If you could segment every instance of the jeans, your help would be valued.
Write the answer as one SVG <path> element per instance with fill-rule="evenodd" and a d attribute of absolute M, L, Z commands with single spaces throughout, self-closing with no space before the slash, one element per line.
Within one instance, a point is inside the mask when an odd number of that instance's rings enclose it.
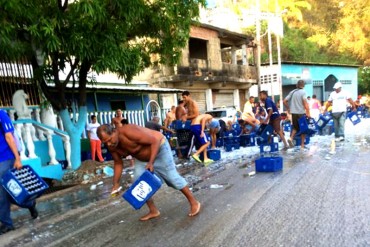
<path fill-rule="evenodd" d="M 346 113 L 345 112 L 342 112 L 338 113 L 332 113 L 334 125 L 335 133 L 335 137 L 344 137 L 344 129 L 346 117 Z"/>
<path fill-rule="evenodd" d="M 34 201 L 27 201 L 23 204 L 21 205 L 17 204 L 14 200 L 7 192 L 3 187 L 4 186 L 0 185 L 0 222 L 5 225 L 8 226 L 13 226 L 13 224 L 12 220 L 10 216 L 10 207 L 11 203 L 18 205 L 20 207 L 25 208 L 29 208 L 33 206 L 34 205 Z M 10 159 L 12 160 L 8 160 L 0 162 L 0 177 L 1 177 L 9 170 L 13 168 L 14 160 L 15 159 Z"/>

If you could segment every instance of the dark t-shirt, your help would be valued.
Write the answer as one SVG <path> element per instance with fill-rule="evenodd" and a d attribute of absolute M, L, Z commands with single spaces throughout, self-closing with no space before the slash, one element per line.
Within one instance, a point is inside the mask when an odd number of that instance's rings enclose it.
<path fill-rule="evenodd" d="M 161 125 L 157 123 L 152 121 L 148 121 L 147 123 L 146 121 L 145 127 L 156 131 L 160 131 L 162 126 Z"/>
<path fill-rule="evenodd" d="M 280 115 L 275 103 L 273 102 L 271 98 L 267 97 L 265 101 L 265 107 L 268 113 L 269 109 L 272 109 L 272 113 L 273 112 L 271 116 L 270 117 L 271 121 L 272 120 L 280 116 Z"/>

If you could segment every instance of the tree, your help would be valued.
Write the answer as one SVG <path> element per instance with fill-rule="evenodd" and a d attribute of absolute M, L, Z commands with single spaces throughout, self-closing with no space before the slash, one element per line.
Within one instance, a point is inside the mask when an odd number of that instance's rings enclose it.
<path fill-rule="evenodd" d="M 190 26 L 199 14 L 199 5 L 205 5 L 204 0 L 192 0 L 182 1 L 174 0 L 138 1 L 122 0 L 81 0 L 77 1 L 59 0 L 0 0 L 0 55 L 12 59 L 27 56 L 32 62 L 36 81 L 47 99 L 59 113 L 63 121 L 64 127 L 70 136 L 72 149 L 71 159 L 74 170 L 80 166 L 80 137 L 84 127 L 87 112 L 86 103 L 86 86 L 91 80 L 88 75 L 92 70 L 98 73 L 108 71 L 116 73 L 128 82 L 140 71 L 154 63 L 161 63 L 174 64 L 178 61 L 182 47 L 186 45 L 189 35 Z M 66 87 L 71 81 L 78 91 L 79 117 L 75 123 L 71 121 L 67 110 Z M 160 54 L 158 61 L 151 61 L 151 54 Z M 67 78 L 60 78 L 60 72 L 64 72 Z"/>

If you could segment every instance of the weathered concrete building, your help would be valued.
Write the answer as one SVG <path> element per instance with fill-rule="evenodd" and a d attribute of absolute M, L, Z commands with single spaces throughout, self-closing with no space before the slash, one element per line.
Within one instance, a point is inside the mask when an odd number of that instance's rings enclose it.
<path fill-rule="evenodd" d="M 175 66 L 159 66 L 146 71 L 139 76 L 139 79 L 149 81 L 153 86 L 157 87 L 176 88 L 190 91 L 193 99 L 197 101 L 201 112 L 223 106 L 231 106 L 238 107 L 243 106 L 249 89 L 253 83 L 256 83 L 256 70 L 255 66 L 249 66 L 249 60 L 254 61 L 253 56 L 253 47 L 250 46 L 253 37 L 219 28 L 205 24 L 191 26 L 189 43 L 183 50 L 180 62 Z"/>

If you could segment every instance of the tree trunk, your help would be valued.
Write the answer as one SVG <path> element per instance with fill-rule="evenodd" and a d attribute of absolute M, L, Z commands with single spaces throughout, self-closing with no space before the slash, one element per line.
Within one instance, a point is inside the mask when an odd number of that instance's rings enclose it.
<path fill-rule="evenodd" d="M 86 106 L 80 106 L 79 109 L 77 122 L 75 123 L 72 122 L 69 113 L 67 109 L 64 109 L 59 112 L 61 118 L 66 132 L 68 133 L 70 137 L 71 151 L 71 159 L 72 169 L 75 170 L 79 168 L 81 164 L 81 136 L 86 124 L 87 108 Z"/>

